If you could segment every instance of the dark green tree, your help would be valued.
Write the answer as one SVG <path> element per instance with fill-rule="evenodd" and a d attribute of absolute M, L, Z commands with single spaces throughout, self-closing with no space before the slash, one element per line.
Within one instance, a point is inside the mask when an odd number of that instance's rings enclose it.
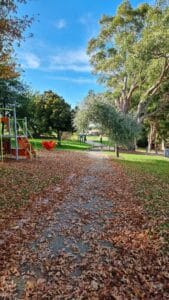
<path fill-rule="evenodd" d="M 29 101 L 28 92 L 29 90 L 27 85 L 21 82 L 16 79 L 12 79 L 4 80 L 0 79 L 0 107 L 2 108 L 1 113 L 4 117 L 9 111 L 5 110 L 8 108 L 12 108 L 11 104 L 16 106 L 17 113 L 17 117 L 20 118 L 26 117 L 29 111 L 28 109 L 28 105 Z M 4 131 L 4 125 L 2 125 L 2 135 Z"/>
<path fill-rule="evenodd" d="M 62 136 L 63 131 L 71 131 L 72 129 L 71 116 L 71 106 L 67 103 L 66 103 L 64 99 L 55 93 L 51 91 L 45 91 L 43 94 L 36 99 L 36 118 L 43 133 L 49 133 L 56 132 L 57 134 L 58 142 L 60 145 Z"/>

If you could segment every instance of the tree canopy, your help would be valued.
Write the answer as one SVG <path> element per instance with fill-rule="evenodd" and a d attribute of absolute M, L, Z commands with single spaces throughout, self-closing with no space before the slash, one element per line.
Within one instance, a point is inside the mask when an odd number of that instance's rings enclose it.
<path fill-rule="evenodd" d="M 104 94 L 97 94 L 97 95 L 92 92 L 91 91 L 86 98 L 77 112 L 76 116 L 74 121 L 76 126 L 80 131 L 85 130 L 89 127 L 90 123 L 93 122 L 100 125 L 104 132 L 108 134 L 109 138 L 114 141 L 117 146 L 121 145 L 129 146 L 133 145 L 135 139 L 139 132 L 139 127 L 137 124 L 135 119 L 130 115 L 126 115 L 120 112 L 118 112 L 114 106 L 108 99 Z"/>
<path fill-rule="evenodd" d="M 64 99 L 55 93 L 49 90 L 50 91 L 45 91 L 42 95 L 38 95 L 36 96 L 34 101 L 35 109 L 34 116 L 35 122 L 40 130 L 38 130 L 42 133 L 50 133 L 54 131 L 56 131 L 58 138 L 59 141 L 61 141 L 62 132 L 65 131 L 71 131 L 72 127 L 71 118 L 72 117 L 71 112 L 71 106 L 67 103 L 66 103 Z"/>
<path fill-rule="evenodd" d="M 100 81 L 104 83 L 112 92 L 116 108 L 126 114 L 134 107 L 137 112 L 137 119 L 140 123 L 147 115 L 147 111 L 153 100 L 153 96 L 160 91 L 163 84 L 168 80 L 169 74 L 169 7 L 163 3 L 158 2 L 154 7 L 147 4 L 142 4 L 136 8 L 133 8 L 128 0 L 125 0 L 119 7 L 114 16 L 103 16 L 100 21 L 100 32 L 97 37 L 90 40 L 88 47 L 88 53 L 90 56 L 90 60 L 93 67 L 93 71 L 99 76 Z M 136 93 L 138 97 L 135 97 Z"/>

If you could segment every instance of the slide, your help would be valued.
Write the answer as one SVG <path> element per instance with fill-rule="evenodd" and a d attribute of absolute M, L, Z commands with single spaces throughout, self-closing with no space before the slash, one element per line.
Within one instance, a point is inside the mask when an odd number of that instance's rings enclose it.
<path fill-rule="evenodd" d="M 22 155 L 29 159 L 33 157 L 36 157 L 36 151 L 35 151 L 30 143 L 26 137 L 19 137 L 18 140 L 18 144 L 20 149 L 19 150 L 19 156 L 21 152 L 22 154 Z"/>

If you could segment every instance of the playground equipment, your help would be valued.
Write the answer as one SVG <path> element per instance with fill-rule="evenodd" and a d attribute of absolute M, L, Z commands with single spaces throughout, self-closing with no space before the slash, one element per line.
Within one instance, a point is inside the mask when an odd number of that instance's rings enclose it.
<path fill-rule="evenodd" d="M 56 142 L 54 141 L 44 141 L 43 140 L 42 145 L 45 149 L 50 151 L 51 150 L 55 148 L 56 144 Z"/>
<path fill-rule="evenodd" d="M 16 106 L 14 105 L 9 106 L 11 107 L 5 108 L 1 108 L 0 106 L 0 160 L 3 161 L 5 157 L 6 158 L 14 158 L 17 160 L 21 157 L 26 157 L 24 158 L 30 159 L 34 157 L 36 157 L 36 153 L 32 146 L 29 142 L 28 137 L 27 118 L 21 119 L 17 119 L 16 114 Z"/>

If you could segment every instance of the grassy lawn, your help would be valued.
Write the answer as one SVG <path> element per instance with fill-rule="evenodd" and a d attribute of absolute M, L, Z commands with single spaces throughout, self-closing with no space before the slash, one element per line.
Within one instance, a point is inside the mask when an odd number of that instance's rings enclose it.
<path fill-rule="evenodd" d="M 154 156 L 131 154 L 120 154 L 120 159 L 113 159 L 123 167 L 127 175 L 133 183 L 134 191 L 135 195 L 140 198 L 143 203 L 148 214 L 153 219 L 159 224 L 158 229 L 163 236 L 167 238 L 169 229 L 169 159 L 159 156 Z"/>
<path fill-rule="evenodd" d="M 74 139 L 70 140 L 63 140 L 61 144 L 61 146 L 57 146 L 56 149 L 57 150 L 80 150 L 78 151 L 89 150 L 91 148 L 90 146 L 84 143 L 80 143 L 80 142 Z M 32 144 L 35 149 L 42 149 L 42 144 L 41 144 L 44 139 L 30 139 L 31 144 Z M 51 140 L 56 141 L 55 139 L 48 139 L 46 140 Z"/>
<path fill-rule="evenodd" d="M 71 139 L 67 140 L 62 140 L 61 145 L 62 146 L 56 146 L 56 150 L 74 150 L 81 151 L 88 150 L 92 148 L 91 146 L 85 143 L 81 142 L 78 141 L 78 138 L 76 134 L 72 135 Z M 45 139 L 43 138 L 36 138 L 32 139 L 29 139 L 29 140 L 35 149 L 42 149 L 42 141 L 47 140 L 57 141 L 56 139 L 52 138 Z M 87 140 L 89 141 L 100 142 L 100 140 L 99 136 L 87 136 Z M 113 146 L 113 145 L 108 139 L 108 137 L 103 137 L 102 139 L 102 143 L 107 146 Z"/>

